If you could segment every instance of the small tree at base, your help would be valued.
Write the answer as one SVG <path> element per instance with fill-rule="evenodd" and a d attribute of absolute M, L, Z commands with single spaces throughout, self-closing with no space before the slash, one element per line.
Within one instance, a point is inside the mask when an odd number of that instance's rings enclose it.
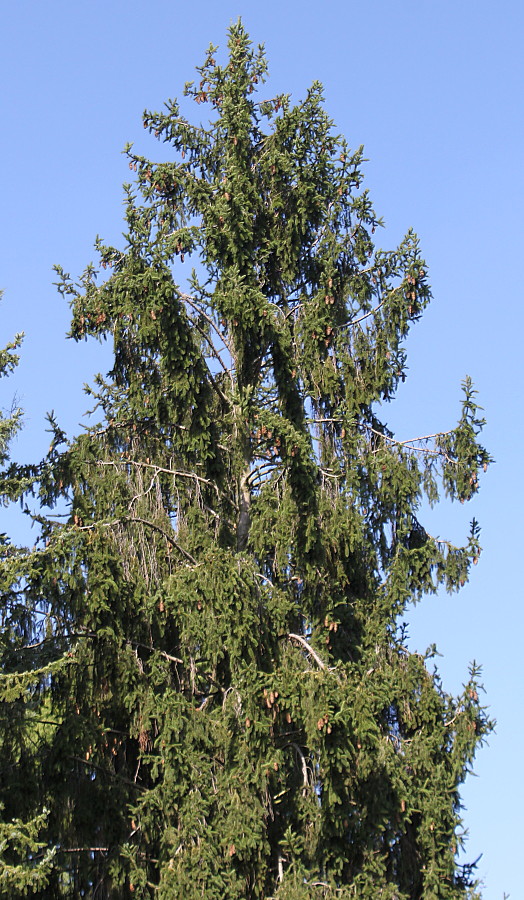
<path fill-rule="evenodd" d="M 68 445 L 55 422 L 50 453 L 35 475 L 43 506 L 68 501 L 67 521 L 40 517 L 43 544 L 25 575 L 24 591 L 45 609 L 53 647 L 67 644 L 72 664 L 58 666 L 45 693 L 57 726 L 42 766 L 41 798 L 49 809 L 48 839 L 55 848 L 55 896 L 191 898 L 377 898 L 405 900 L 476 897 L 472 868 L 456 863 L 461 841 L 460 786 L 490 726 L 479 700 L 478 670 L 474 666 L 461 697 L 449 697 L 422 657 L 406 648 L 401 620 L 408 605 L 443 586 L 452 592 L 464 583 L 480 552 L 475 520 L 464 548 L 433 538 L 417 518 L 423 498 L 436 503 L 440 484 L 452 499 L 470 500 L 490 459 L 477 440 L 483 424 L 468 378 L 459 423 L 447 433 L 399 441 L 381 420 L 380 409 L 405 378 L 404 338 L 430 299 L 425 265 L 413 232 L 391 253 L 376 249 L 373 235 L 381 223 L 362 184 L 362 151 L 351 152 L 324 111 L 318 83 L 297 107 L 284 95 L 260 102 L 255 97 L 267 71 L 263 51 L 253 49 L 240 22 L 229 31 L 227 63 L 220 65 L 213 46 L 185 95 L 210 111 L 211 121 L 193 126 L 171 100 L 163 113 L 144 113 L 144 126 L 168 146 L 167 161 L 155 163 L 126 149 L 138 183 L 126 186 L 126 232 L 123 250 L 97 242 L 100 264 L 87 268 L 78 286 L 59 268 L 59 288 L 73 303 L 72 337 L 113 337 L 114 369 L 91 390 L 102 420 Z"/>

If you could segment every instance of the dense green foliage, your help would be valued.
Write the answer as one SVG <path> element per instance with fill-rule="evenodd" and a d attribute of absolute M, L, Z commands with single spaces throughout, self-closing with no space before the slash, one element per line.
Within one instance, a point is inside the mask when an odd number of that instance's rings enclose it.
<path fill-rule="evenodd" d="M 448 696 L 422 656 L 407 651 L 402 623 L 406 608 L 425 594 L 460 588 L 480 553 L 476 522 L 464 548 L 433 539 L 416 517 L 424 501 L 437 502 L 439 489 L 464 503 L 474 495 L 490 457 L 477 441 L 483 423 L 468 379 L 459 423 L 447 433 L 398 442 L 379 416 L 405 377 L 404 339 L 430 299 L 424 262 L 412 231 L 392 253 L 377 249 L 374 234 L 381 224 L 362 185 L 362 151 L 351 152 L 324 111 L 318 83 L 297 107 L 284 95 L 259 103 L 255 98 L 267 67 L 239 24 L 230 29 L 228 60 L 220 66 L 213 46 L 185 95 L 211 111 L 206 123 L 192 126 L 172 100 L 163 113 L 144 113 L 144 127 L 166 144 L 166 161 L 155 163 L 126 148 L 136 184 L 126 186 L 126 228 L 123 250 L 97 242 L 99 263 L 88 267 L 78 285 L 59 268 L 59 290 L 72 302 L 72 338 L 112 336 L 115 365 L 91 390 L 99 421 L 69 444 L 53 419 L 49 456 L 35 469 L 5 468 L 3 496 L 38 499 L 40 539 L 30 551 L 3 544 L 2 743 L 0 794 L 7 829 L 24 820 L 14 843 L 1 843 L 0 890 L 12 897 L 158 898 L 164 900 L 331 897 L 407 900 L 476 897 L 472 868 L 456 863 L 462 835 L 459 788 L 490 725 L 481 704 L 475 669 L 459 697 Z"/>

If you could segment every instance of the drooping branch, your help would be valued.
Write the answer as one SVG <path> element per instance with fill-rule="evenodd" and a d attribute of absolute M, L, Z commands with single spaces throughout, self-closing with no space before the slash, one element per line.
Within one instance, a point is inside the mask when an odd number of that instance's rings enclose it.
<path fill-rule="evenodd" d="M 127 522 L 138 522 L 161 534 L 178 552 L 194 565 L 198 564 L 195 558 L 179 544 L 162 528 L 155 523 L 137 516 L 130 516 L 123 519 L 120 521 Z"/>
<path fill-rule="evenodd" d="M 136 522 L 146 526 L 159 533 L 183 556 L 194 565 L 198 565 L 196 559 L 187 551 L 162 528 L 155 523 L 138 516 L 124 516 L 108 522 L 94 523 L 90 525 L 76 525 L 75 528 L 79 531 L 92 531 L 98 528 L 113 527 L 117 525 Z"/>

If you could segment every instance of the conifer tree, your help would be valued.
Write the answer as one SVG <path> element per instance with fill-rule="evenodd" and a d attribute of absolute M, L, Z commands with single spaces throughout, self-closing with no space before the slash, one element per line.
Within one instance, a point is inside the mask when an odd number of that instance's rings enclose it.
<path fill-rule="evenodd" d="M 185 92 L 207 115 L 193 125 L 173 99 L 161 113 L 145 112 L 144 127 L 166 145 L 164 161 L 154 162 L 126 147 L 135 184 L 125 186 L 126 231 L 121 249 L 97 241 L 98 263 L 88 266 L 78 284 L 59 268 L 59 290 L 72 302 L 72 338 L 112 338 L 114 367 L 90 389 L 97 422 L 69 443 L 53 418 L 51 452 L 38 468 L 25 472 L 39 498 L 41 542 L 20 558 L 17 576 L 27 607 L 46 619 L 47 667 L 39 687 L 49 723 L 39 733 L 32 815 L 47 808 L 46 841 L 55 854 L 49 884 L 38 896 L 183 900 L 342 898 L 451 899 L 478 896 L 472 867 L 457 864 L 462 838 L 460 787 L 491 724 L 479 700 L 478 671 L 474 666 L 460 697 L 449 696 L 422 656 L 407 650 L 402 622 L 409 605 L 440 589 L 459 590 L 480 553 L 477 522 L 462 548 L 433 538 L 418 518 L 425 499 L 470 501 L 491 458 L 478 441 L 483 422 L 470 379 L 466 379 L 459 422 L 445 434 L 396 439 L 382 415 L 406 376 L 405 337 L 430 300 L 425 263 L 411 230 L 395 251 L 377 249 L 375 234 L 381 223 L 362 184 L 362 148 L 352 152 L 324 111 L 321 86 L 315 83 L 298 106 L 285 95 L 259 101 L 267 63 L 238 22 L 229 30 L 228 59 L 221 65 L 213 46 Z"/>
<path fill-rule="evenodd" d="M 6 534 L 0 535 L 0 589 L 2 601 L 0 629 L 0 898 L 21 896 L 46 886 L 51 869 L 54 851 L 41 837 L 47 817 L 47 809 L 34 812 L 38 805 L 38 794 L 35 790 L 35 779 L 30 777 L 37 769 L 35 749 L 38 743 L 38 696 L 42 678 L 51 674 L 51 667 L 45 665 L 40 651 L 41 643 L 32 645 L 36 625 L 34 611 L 21 597 L 18 552 L 10 543 Z M 21 425 L 22 411 L 14 404 L 7 415 L 0 413 L 0 498 L 3 504 L 18 499 L 28 484 L 15 469 L 9 469 L 9 443 Z M 18 334 L 0 352 L 0 377 L 8 375 L 17 365 L 19 358 L 16 352 L 23 337 Z"/>

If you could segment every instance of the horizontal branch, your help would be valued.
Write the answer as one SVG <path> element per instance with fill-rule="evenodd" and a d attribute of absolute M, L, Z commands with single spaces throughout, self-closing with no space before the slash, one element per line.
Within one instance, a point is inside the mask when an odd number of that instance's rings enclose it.
<path fill-rule="evenodd" d="M 179 664 L 183 664 L 183 660 L 168 653 L 164 651 L 159 651 L 160 655 L 168 660 Z"/>
<path fill-rule="evenodd" d="M 398 440 L 380 431 L 367 424 L 363 424 L 365 428 L 378 436 L 382 437 L 391 443 L 394 443 L 401 446 L 413 444 L 424 441 L 427 441 L 436 438 L 446 436 L 454 432 L 454 428 L 447 431 L 424 435 L 411 439 L 407 439 L 403 441 Z"/>
<path fill-rule="evenodd" d="M 370 432 L 382 438 L 389 443 L 396 446 L 405 448 L 414 452 L 424 453 L 429 455 L 441 457 L 453 465 L 458 465 L 458 462 L 452 458 L 442 450 L 437 448 L 419 447 L 413 445 L 424 442 L 432 439 L 446 436 L 452 433 L 454 429 L 444 432 L 439 432 L 401 441 L 376 429 L 365 423 L 364 427 Z M 377 448 L 374 452 L 378 452 Z"/>
<path fill-rule="evenodd" d="M 123 459 L 119 461 L 111 460 L 106 461 L 102 460 L 97 461 L 95 465 L 104 466 L 110 466 L 117 467 L 121 466 L 132 465 L 138 468 L 154 469 L 155 473 L 159 472 L 173 476 L 189 478 L 213 487 L 218 494 L 218 488 L 216 484 L 210 480 L 191 472 L 185 472 L 180 470 L 176 470 L 160 466 L 153 463 L 148 463 L 140 461 L 128 459 Z"/>
<path fill-rule="evenodd" d="M 73 761 L 98 771 L 109 778 L 119 781 L 142 792 L 146 792 L 147 788 L 127 778 L 119 773 L 111 771 L 89 760 L 73 755 L 68 755 L 68 758 Z"/>
<path fill-rule="evenodd" d="M 446 547 L 451 551 L 461 551 L 465 549 L 464 547 L 460 547 L 450 541 L 436 537 L 432 535 L 425 531 L 427 538 L 437 544 L 442 545 Z M 478 552 L 480 555 L 480 550 Z"/>
<path fill-rule="evenodd" d="M 194 125 L 182 117 L 171 120 L 177 125 L 185 127 L 197 132 L 204 134 L 208 136 L 212 136 L 212 131 L 206 129 L 201 126 Z"/>
<path fill-rule="evenodd" d="M 319 471 L 324 477 L 331 478 L 335 479 L 344 478 L 344 473 L 338 473 L 330 472 L 327 470 L 319 466 L 318 469 Z"/>
<path fill-rule="evenodd" d="M 111 848 L 107 847 L 84 847 L 68 848 L 60 847 L 60 853 L 71 853 L 86 852 L 90 853 L 97 852 L 109 852 Z"/>

